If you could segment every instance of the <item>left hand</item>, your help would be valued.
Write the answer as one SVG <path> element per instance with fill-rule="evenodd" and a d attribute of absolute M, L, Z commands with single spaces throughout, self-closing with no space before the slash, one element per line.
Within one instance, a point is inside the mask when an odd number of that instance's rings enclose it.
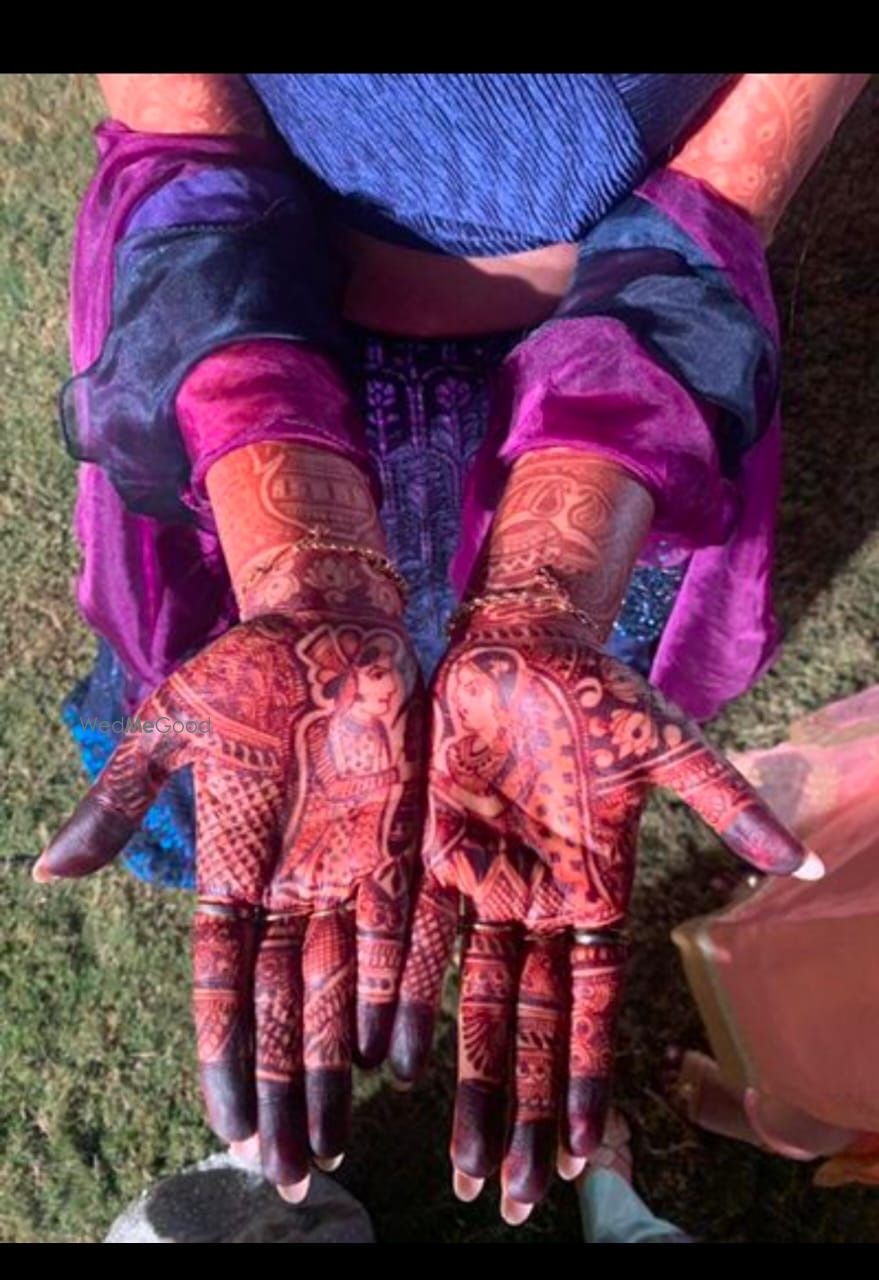
<path fill-rule="evenodd" d="M 241 1142 L 258 1131 L 263 1171 L 292 1200 L 306 1195 L 310 1159 L 336 1160 L 345 1150 L 349 1134 L 352 1059 L 375 1067 L 387 1054 L 408 924 L 410 879 L 421 825 L 421 678 L 407 635 L 396 618 L 351 614 L 267 613 L 236 625 L 176 671 L 140 706 L 135 718 L 142 728 L 126 734 L 93 787 L 44 852 L 33 874 L 39 881 L 86 876 L 111 862 L 134 833 L 161 786 L 179 768 L 192 766 L 196 793 L 198 903 L 193 922 L 193 1000 L 202 1087 L 211 1126 L 224 1141 Z"/>
<path fill-rule="evenodd" d="M 634 874 L 639 818 L 651 787 L 667 787 L 689 804 L 742 860 L 770 874 L 820 874 L 821 865 L 781 826 L 743 777 L 704 741 L 698 729 L 637 674 L 602 652 L 570 615 L 531 617 L 519 607 L 504 606 L 471 618 L 435 676 L 423 871 L 391 1050 L 396 1075 L 410 1081 L 424 1068 L 444 974 L 462 909 L 465 930 L 458 1023 L 458 1082 L 451 1150 L 459 1196 L 472 1200 L 486 1178 L 501 1168 L 505 1218 L 521 1222 L 547 1189 L 555 1162 L 567 1177 L 575 1176 L 600 1141 L 609 1098 L 614 1032 L 620 1002 L 625 945 L 622 933 Z"/>

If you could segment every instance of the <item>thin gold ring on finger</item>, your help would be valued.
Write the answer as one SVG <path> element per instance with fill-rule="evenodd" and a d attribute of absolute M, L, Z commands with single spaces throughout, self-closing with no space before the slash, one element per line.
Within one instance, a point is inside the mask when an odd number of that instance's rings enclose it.
<path fill-rule="evenodd" d="M 628 946 L 628 937 L 623 929 L 610 929 L 580 928 L 574 927 L 572 931 L 573 939 L 576 944 L 584 946 L 599 945 L 607 945 L 623 947 Z"/>
<path fill-rule="evenodd" d="M 286 910 L 274 910 L 266 912 L 265 919 L 270 922 L 306 918 L 311 914 L 306 907 L 298 907 Z"/>
<path fill-rule="evenodd" d="M 336 906 L 303 912 L 303 914 L 307 914 L 313 919 L 321 918 L 343 914 L 344 913 L 353 914 L 355 910 L 355 905 L 351 900 Z"/>

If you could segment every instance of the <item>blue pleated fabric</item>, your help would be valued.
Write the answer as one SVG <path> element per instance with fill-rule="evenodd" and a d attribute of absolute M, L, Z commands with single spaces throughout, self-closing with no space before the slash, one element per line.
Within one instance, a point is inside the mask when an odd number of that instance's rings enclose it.
<path fill-rule="evenodd" d="M 728 75 L 658 75 L 465 73 L 250 74 L 248 78 L 286 144 L 337 200 L 340 219 L 384 240 L 442 253 L 474 256 L 512 253 L 554 243 L 578 241 L 622 197 L 630 192 L 652 164 L 729 79 Z"/>

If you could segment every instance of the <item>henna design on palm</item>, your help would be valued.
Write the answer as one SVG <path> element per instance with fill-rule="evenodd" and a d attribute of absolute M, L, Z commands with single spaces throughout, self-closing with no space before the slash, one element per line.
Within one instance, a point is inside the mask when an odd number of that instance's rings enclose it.
<path fill-rule="evenodd" d="M 54 876 L 80 876 L 98 869 L 117 856 L 169 774 L 186 764 L 193 768 L 196 794 L 198 907 L 193 926 L 195 1020 L 203 1091 L 211 1124 L 225 1140 L 241 1140 L 259 1128 L 264 1170 L 281 1185 L 299 1182 L 307 1175 L 309 1154 L 331 1157 L 343 1151 L 349 1122 L 352 1057 L 372 1066 L 386 1056 L 405 944 L 411 874 L 420 822 L 421 679 L 408 641 L 396 620 L 305 615 L 258 617 L 233 629 L 171 676 L 138 711 L 140 721 L 210 724 L 210 733 L 131 733 L 119 747 L 95 785 L 43 855 L 42 867 Z"/>
<path fill-rule="evenodd" d="M 506 1196 L 528 1205 L 543 1197 L 551 1175 L 558 1140 L 574 1156 L 589 1156 L 600 1139 L 609 1096 L 614 1030 L 620 1004 L 625 951 L 622 934 L 634 873 L 638 826 L 649 791 L 657 785 L 676 792 L 748 863 L 770 874 L 791 874 L 804 862 L 805 851 L 773 816 L 750 786 L 703 738 L 698 729 L 638 675 L 598 649 L 564 616 L 528 620 L 520 607 L 498 607 L 475 616 L 436 674 L 421 884 L 392 1046 L 396 1073 L 411 1080 L 424 1065 L 459 901 L 471 923 L 464 948 L 459 1016 L 459 1076 L 452 1144 L 455 1168 L 481 1179 L 500 1169 Z"/>

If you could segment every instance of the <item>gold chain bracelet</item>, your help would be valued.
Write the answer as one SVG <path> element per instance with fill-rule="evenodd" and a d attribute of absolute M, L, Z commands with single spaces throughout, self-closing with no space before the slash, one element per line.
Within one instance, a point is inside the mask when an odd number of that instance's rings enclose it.
<path fill-rule="evenodd" d="M 519 588 L 503 588 L 488 590 L 461 603 L 451 616 L 447 625 L 447 633 L 450 637 L 460 625 L 481 609 L 497 604 L 519 603 L 552 609 L 572 617 L 582 624 L 597 642 L 601 643 L 605 637 L 605 628 L 574 603 L 567 588 L 550 566 L 540 566 L 537 571 L 538 585 Z"/>
<path fill-rule="evenodd" d="M 256 567 L 246 578 L 237 592 L 243 598 L 257 580 L 276 569 L 280 560 L 291 553 L 305 551 L 319 551 L 353 556 L 391 582 L 405 605 L 409 592 L 408 585 L 404 577 L 388 557 L 372 548 L 349 543 L 340 543 L 328 538 L 326 530 L 318 526 L 309 529 L 299 542 L 287 544 L 265 564 Z"/>

